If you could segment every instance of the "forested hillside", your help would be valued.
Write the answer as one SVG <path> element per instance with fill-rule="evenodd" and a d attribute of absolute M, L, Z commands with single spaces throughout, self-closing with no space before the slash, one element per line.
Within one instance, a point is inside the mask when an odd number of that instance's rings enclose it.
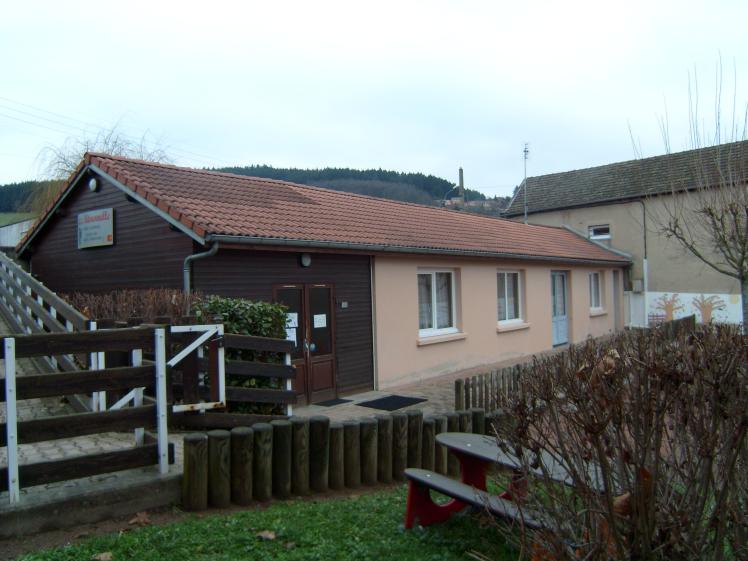
<path fill-rule="evenodd" d="M 455 196 L 455 192 L 451 190 L 455 185 L 446 180 L 432 175 L 391 171 L 378 169 L 360 170 L 344 168 L 303 169 L 291 168 L 279 168 L 263 165 L 218 168 L 218 171 L 250 176 L 283 180 L 301 184 L 325 187 L 337 190 L 424 204 L 432 204 L 443 199 L 446 195 Z M 466 188 L 466 200 L 485 200 L 485 194 Z"/>
<path fill-rule="evenodd" d="M 0 212 L 22 212 L 28 210 L 27 204 L 32 193 L 41 186 L 42 182 L 31 181 L 25 182 L 13 183 L 0 186 Z"/>
<path fill-rule="evenodd" d="M 47 181 L 29 181 L 0 185 L 0 213 L 16 212 L 37 214 L 45 208 L 54 198 L 59 191 L 64 186 L 64 181 L 52 180 Z"/>
<path fill-rule="evenodd" d="M 377 197 L 428 205 L 439 205 L 442 201 L 457 196 L 455 185 L 444 179 L 420 173 L 406 173 L 383 170 L 359 170 L 344 168 L 307 169 L 279 168 L 262 165 L 254 166 L 217 168 L 216 171 L 288 181 Z M 39 213 L 52 201 L 65 182 L 59 181 L 28 181 L 23 182 L 0 185 L 0 213 L 15 212 Z M 466 188 L 466 204 L 458 206 L 453 205 L 449 208 L 497 216 L 499 209 L 507 205 L 508 198 L 487 199 L 485 194 Z"/>

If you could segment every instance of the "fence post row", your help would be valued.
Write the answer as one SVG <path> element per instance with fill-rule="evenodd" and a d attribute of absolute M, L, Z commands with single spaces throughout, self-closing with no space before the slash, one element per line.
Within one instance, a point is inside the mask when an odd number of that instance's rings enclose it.
<path fill-rule="evenodd" d="M 329 489 L 354 489 L 378 483 L 391 483 L 393 479 L 404 479 L 402 472 L 406 467 L 419 467 L 452 477 L 460 477 L 459 461 L 436 441 L 436 435 L 446 431 L 485 434 L 486 422 L 492 426 L 497 414 L 488 415 L 481 407 L 445 414 L 424 417 L 421 410 L 402 411 L 340 422 L 332 422 L 325 416 L 306 418 L 295 417 L 231 429 L 230 446 L 218 445 L 229 440 L 229 432 L 221 430 L 185 435 L 184 443 L 183 507 L 188 510 L 200 510 L 210 506 L 227 507 L 229 502 L 239 505 L 246 505 L 253 501 L 283 500 Z"/>

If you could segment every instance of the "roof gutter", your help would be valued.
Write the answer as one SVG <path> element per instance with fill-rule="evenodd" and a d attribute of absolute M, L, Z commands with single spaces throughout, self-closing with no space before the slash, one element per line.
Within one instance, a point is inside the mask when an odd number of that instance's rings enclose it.
<path fill-rule="evenodd" d="M 496 258 L 548 262 L 567 262 L 585 264 L 626 264 L 617 260 L 591 259 L 531 255 L 512 253 L 469 250 L 431 248 L 404 246 L 395 246 L 380 244 L 367 244 L 348 242 L 341 242 L 280 238 L 240 236 L 232 235 L 208 234 L 205 241 L 237 244 L 291 247 L 309 247 L 325 249 L 340 249 L 367 252 L 373 252 L 440 255 Z"/>
<path fill-rule="evenodd" d="M 191 266 L 194 261 L 214 256 L 217 252 L 219 248 L 219 244 L 218 241 L 214 241 L 210 249 L 204 252 L 195 254 L 188 255 L 184 260 L 183 267 L 183 290 L 185 294 L 189 294 L 191 290 Z"/>

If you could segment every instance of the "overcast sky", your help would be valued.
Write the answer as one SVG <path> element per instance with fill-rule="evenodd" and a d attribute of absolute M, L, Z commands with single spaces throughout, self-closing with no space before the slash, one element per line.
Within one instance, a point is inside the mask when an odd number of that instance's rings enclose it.
<path fill-rule="evenodd" d="M 302 1 L 107 2 L 6 0 L 0 20 L 0 184 L 40 177 L 39 153 L 45 146 L 62 144 L 68 137 L 95 136 L 98 131 L 116 126 L 122 133 L 161 146 L 176 164 L 196 167 L 261 164 L 277 166 L 380 168 L 433 174 L 456 182 L 458 166 L 464 166 L 466 185 L 489 194 L 508 195 L 523 176 L 522 144 L 529 142 L 528 175 L 540 175 L 636 158 L 629 127 L 644 157 L 666 152 L 658 121 L 668 112 L 671 151 L 688 148 L 689 76 L 698 76 L 700 110 L 704 129 L 714 130 L 715 71 L 721 55 L 723 71 L 723 118 L 731 121 L 734 94 L 741 118 L 748 100 L 748 49 L 745 32 L 748 2 L 628 1 L 624 2 L 450 1 Z"/>

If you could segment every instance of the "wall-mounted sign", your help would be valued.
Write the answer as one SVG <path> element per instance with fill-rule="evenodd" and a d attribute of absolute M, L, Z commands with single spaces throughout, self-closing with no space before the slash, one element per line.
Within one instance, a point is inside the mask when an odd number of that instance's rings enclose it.
<path fill-rule="evenodd" d="M 78 214 L 78 249 L 102 246 L 110 246 L 114 244 L 113 231 L 113 208 L 105 208 Z"/>

